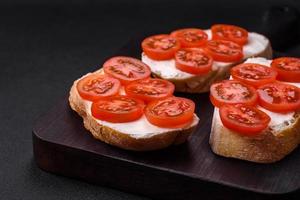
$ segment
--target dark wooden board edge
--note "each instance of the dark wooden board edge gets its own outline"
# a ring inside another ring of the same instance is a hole
[[[174,173],[171,171],[154,168],[145,165],[135,164],[126,160],[112,158],[107,156],[100,156],[92,152],[84,151],[63,145],[52,143],[41,138],[33,131],[32,135],[33,141],[33,150],[36,164],[44,171],[60,175],[85,181],[86,182],[110,187],[128,192],[148,196],[157,199],[199,199],[199,197],[209,197],[215,199],[221,199],[225,197],[231,199],[237,199],[245,195],[249,199],[282,199],[285,195],[291,193],[260,193],[256,191],[251,191],[240,188],[231,187],[227,185],[205,181],[189,176],[185,176],[181,174]]]

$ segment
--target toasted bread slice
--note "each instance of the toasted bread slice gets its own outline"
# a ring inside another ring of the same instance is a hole
[[[144,115],[138,120],[132,122],[122,123],[112,123],[104,121],[99,120],[95,118],[91,115],[91,102],[86,100],[82,99],[78,93],[76,86],[79,79],[73,83],[70,92],[69,101],[71,108],[79,114],[83,118],[83,122],[86,129],[89,130],[93,137],[107,143],[124,149],[138,151],[146,151],[160,149],[167,147],[173,144],[180,144],[186,141],[186,140],[192,133],[199,121],[198,117],[194,114],[193,122],[185,127],[183,128],[161,128],[153,125],[148,122]],[[93,73],[102,73],[100,70]]]
[[[300,111],[297,111],[284,114],[276,113],[269,111],[263,108],[258,107],[265,112],[272,118],[268,128],[266,129],[256,137],[247,137],[233,131],[223,126],[222,122],[219,115],[219,109],[215,107],[213,118],[210,139],[210,144],[213,151],[215,153],[222,156],[235,158],[261,163],[270,163],[278,161],[282,159],[296,148],[300,142]],[[261,58],[252,58],[245,62],[248,62],[269,65],[271,61]]]
[[[252,57],[263,57],[271,59],[272,57],[272,49],[269,40],[264,36],[260,34],[256,33],[249,33],[249,37],[248,42],[243,48],[244,55],[244,59],[239,62],[234,63],[214,62],[212,70],[208,73],[203,75],[195,75],[184,72],[179,70],[175,67],[175,63],[174,59],[170,60],[162,61],[156,61],[151,59],[142,52],[142,61],[150,66],[153,76],[171,81],[173,82],[176,88],[176,91],[180,92],[197,93],[201,93],[208,92],[212,83],[229,78],[230,74],[230,68],[242,62],[246,59]],[[206,30],[209,39],[211,38],[211,34],[210,30]]]

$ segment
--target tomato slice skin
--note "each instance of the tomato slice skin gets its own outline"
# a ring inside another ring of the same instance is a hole
[[[151,71],[149,67],[149,66],[137,59],[130,57],[120,56],[116,56],[118,57],[113,57],[106,61],[103,65],[104,72],[109,75],[115,78],[119,79],[122,84],[126,85],[133,81],[144,79],[150,77]]]
[[[267,128],[269,123],[271,119],[266,113],[258,109],[254,106],[245,105],[241,104],[238,104],[234,105],[225,105],[221,107],[220,106],[219,114],[222,122],[224,126],[230,129],[235,131],[240,134],[246,136],[255,136],[262,132],[263,130]]]
[[[92,116],[96,118],[97,119],[114,123],[121,123],[134,121],[140,118],[143,114],[144,104],[141,100],[126,96],[122,96],[116,95],[118,96],[114,96],[103,99],[100,100],[92,103],[91,110]]]
[[[248,31],[245,29],[238,26],[222,24],[216,24],[211,27],[212,35],[212,39],[221,40],[225,40],[232,41],[240,45],[245,45],[248,41]]]
[[[141,44],[144,53],[150,58],[154,60],[166,60],[171,59],[173,58],[176,51],[180,48],[180,44],[178,40],[176,38],[166,34],[159,34],[161,35],[156,35],[148,37],[142,41],[142,46]]]
[[[256,87],[256,88],[262,85],[276,81],[277,72],[273,69],[269,67],[263,65],[252,63],[243,63],[232,68],[231,70],[231,74],[233,78],[233,79],[238,80],[245,83],[250,85]]]
[[[257,102],[257,94],[255,88],[242,82],[235,80],[225,80],[220,82],[212,84],[210,88],[210,99],[213,105],[217,107],[220,107],[225,104],[230,104],[234,105],[234,104],[255,105]]]
[[[273,82],[275,83],[271,83],[260,86],[257,91],[258,93],[259,100],[259,104],[266,109],[275,112],[284,113],[294,111],[296,111],[300,109],[300,90],[298,87],[291,85],[279,82]]]
[[[191,100],[185,98],[177,97],[169,97],[165,99],[153,101],[148,104],[145,109],[145,115],[148,121],[152,124],[156,126],[167,128],[178,128],[183,127],[192,122],[194,114],[195,106],[194,102]]]
[[[102,98],[103,98],[117,94],[119,90],[121,85],[119,80],[102,74],[91,74],[86,76],[78,81],[76,87],[79,94],[83,99],[91,101],[96,101]]]
[[[151,101],[162,99],[166,98],[173,95],[175,88],[174,84],[166,80],[153,78],[148,78],[150,79],[147,79],[136,81],[126,86],[125,89],[126,94],[132,97],[140,99],[147,103]]]
[[[175,54],[175,62],[176,68],[182,71],[193,74],[204,74],[208,72],[212,69],[213,59],[210,55],[203,50],[198,48],[186,48],[182,49],[179,49]]]
[[[280,57],[282,58],[277,58],[272,61],[271,66],[274,69],[278,72],[278,80],[289,82],[300,82],[300,58],[288,57]]]
[[[192,28],[184,28],[186,29],[181,29],[173,31],[170,35],[178,39],[181,45],[181,47],[185,48],[198,47],[204,46],[206,44],[208,37],[208,36],[202,29]]]
[[[205,48],[208,53],[212,56],[215,61],[226,62],[235,62],[240,61],[243,57],[243,51],[242,46],[241,46],[238,44],[231,41],[221,40],[209,40],[207,43]]]

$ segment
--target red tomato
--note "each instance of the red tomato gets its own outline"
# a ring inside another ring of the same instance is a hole
[[[277,72],[273,69],[269,67],[263,65],[251,63],[243,63],[232,68],[231,70],[231,74],[233,78],[233,79],[241,81],[252,86],[257,87],[261,85],[273,82],[276,80]]]
[[[221,40],[225,40],[232,41],[236,43],[241,45],[245,45],[247,43],[248,39],[248,31],[240,27],[232,25],[218,24],[211,26],[212,35],[212,39]]]
[[[286,57],[282,57],[280,58],[274,59],[271,64],[271,67],[277,71],[278,73],[278,80],[280,80],[290,82],[300,82],[300,58]]]
[[[195,105],[193,101],[185,98],[175,97],[169,97],[165,99],[153,101],[146,106],[145,111],[145,115],[149,122],[152,124],[160,127],[175,128],[183,127],[192,122],[193,118],[193,114],[195,109]]]
[[[102,74],[91,74],[79,80],[76,86],[79,94],[82,98],[91,101],[96,101],[100,99],[105,97],[112,96],[118,93],[120,86],[121,85],[119,80]]]
[[[270,118],[267,114],[253,106],[249,106],[241,104],[236,104],[238,105],[225,105],[221,107],[220,108],[219,112],[221,120],[224,126],[232,130],[237,132],[242,135],[253,136],[257,135],[259,133],[268,127],[268,125],[271,119]]]
[[[225,104],[239,104],[252,105],[256,104],[257,98],[257,94],[255,88],[242,82],[234,80],[226,80],[218,83],[214,83],[210,88],[210,98],[213,105],[217,107],[220,107]]]
[[[94,117],[101,120],[116,123],[128,122],[133,121],[138,119],[143,115],[144,103],[140,100],[131,97],[125,96],[114,96],[106,98],[105,98],[98,101],[92,103],[91,112]]]
[[[176,68],[177,68],[182,71],[193,74],[203,74],[208,72],[211,70],[213,61],[212,57],[207,53],[205,53],[202,49],[196,48],[186,48],[178,50],[175,54],[175,62]]]
[[[210,40],[207,42],[206,49],[208,51],[215,61],[226,62],[235,62],[240,61],[243,57],[243,53],[242,46],[241,46],[236,43],[230,41],[220,40]]]
[[[156,60],[166,60],[171,59],[173,58],[176,51],[180,48],[180,44],[175,37],[171,37],[170,35],[164,34],[159,34],[161,35],[157,35],[151,36],[143,40],[142,45],[143,52],[150,58]]]
[[[300,109],[300,90],[298,87],[291,85],[279,82],[273,82],[275,83],[271,83],[264,85],[260,86],[258,89],[259,102],[261,106],[271,111],[276,112],[288,112],[298,110]]]
[[[203,30],[194,28],[187,28],[185,29],[180,29],[172,32],[171,35],[172,36],[178,39],[182,47],[199,47],[205,45],[207,40],[208,36]]]
[[[149,77],[151,73],[151,71],[149,67],[144,63],[139,60],[134,58],[121,56],[119,56],[111,58],[104,63],[103,68],[105,73],[111,76],[120,80],[122,84],[127,84],[133,81],[144,79]]]
[[[125,89],[127,95],[140,99],[146,102],[150,102],[151,101],[165,98],[171,96],[173,94],[175,87],[172,83],[166,80],[160,79],[149,78],[149,79],[140,80],[132,83],[126,86]]]

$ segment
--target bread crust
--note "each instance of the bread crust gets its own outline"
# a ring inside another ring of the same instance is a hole
[[[221,67],[216,70],[214,70],[204,75],[193,76],[193,77],[185,79],[165,79],[174,83],[175,87],[175,90],[178,92],[197,93],[201,93],[208,92],[212,83],[226,79],[228,79],[230,75],[230,69],[234,66],[245,61],[245,60],[249,58],[245,58],[245,59],[225,67]],[[253,57],[263,57],[268,59],[272,59],[272,48],[269,42],[265,49],[257,54],[252,56]],[[155,77],[164,79],[164,78],[160,76],[161,75],[153,72],[152,71],[152,75]]]
[[[280,129],[276,130],[269,128],[267,129],[257,137],[251,137],[243,136],[223,126],[219,119],[218,112],[214,112],[210,137],[210,143],[212,151],[217,154],[222,156],[236,158],[250,161],[260,163],[272,163],[280,160],[293,151],[297,147],[300,142],[300,111],[294,113],[293,119],[287,122],[285,127]]]
[[[79,114],[83,119],[84,127],[91,133],[94,138],[102,141],[108,144],[124,149],[136,151],[147,151],[161,149],[167,147],[171,145],[176,145],[185,142],[192,133],[196,126],[196,125],[190,127],[190,128],[182,130],[170,131],[159,134],[149,137],[139,138],[135,138],[125,133],[120,132],[107,126],[102,125],[97,122],[90,114],[86,113],[84,104],[80,97],[78,99],[77,89],[76,87],[77,81],[75,81],[72,86],[70,91],[69,102],[71,108]]]

